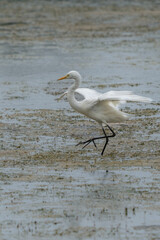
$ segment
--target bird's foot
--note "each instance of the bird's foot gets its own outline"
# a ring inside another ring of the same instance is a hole
[[[95,141],[94,140],[96,139],[92,138],[94,139],[90,139],[86,141],[82,142],[82,141],[75,145],[77,146],[83,144],[85,145],[81,148],[83,149],[92,142],[93,142],[93,143],[96,149],[97,147]]]

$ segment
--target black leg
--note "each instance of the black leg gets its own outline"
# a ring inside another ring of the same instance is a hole
[[[83,149],[92,142],[93,142],[94,146],[97,148],[95,141],[95,140],[100,139],[102,138],[100,137],[101,138],[96,138],[90,139],[86,141],[82,142],[80,142],[77,144],[75,145],[77,146],[81,144],[84,144],[83,148],[81,149]]]
[[[109,125],[107,125],[107,126],[112,133],[112,135],[107,136],[105,131],[103,127],[102,128],[104,134],[106,139],[106,141],[102,151],[101,154],[103,157],[103,154],[108,143],[109,139],[107,138],[111,137],[115,137],[116,135]]]
[[[107,125],[107,126],[112,133],[113,134],[107,137],[115,137],[116,135],[114,131],[113,131],[109,125]]]
[[[82,144],[80,143],[85,144],[82,148],[83,149],[92,142],[93,142],[93,143],[96,149],[97,147],[95,141],[94,140],[96,139],[91,139],[85,142],[81,143],[83,142],[81,142],[76,145],[76,146],[80,144]]]
[[[83,142],[79,142],[79,143],[75,145],[77,146],[81,144],[85,144],[84,145],[82,149],[84,148],[92,142],[93,142],[94,145],[97,149],[96,143],[95,145],[95,140],[102,139],[106,137],[104,136],[100,137],[96,137]]]
[[[107,136],[103,127],[102,128],[103,132],[105,136],[106,140],[105,144],[101,153],[102,157],[103,155],[103,154],[107,145],[109,140],[108,141],[108,136]]]
[[[105,137],[106,141],[105,144],[101,153],[102,156],[104,152],[109,140],[108,138],[110,137],[114,137],[116,135],[109,125],[107,125],[107,126],[112,133],[112,135],[107,136],[105,131],[103,127],[102,126],[102,130],[104,134],[104,136],[98,137],[93,138],[83,142],[79,142],[76,146],[81,145],[79,144],[84,144],[83,148],[81,149],[83,149],[92,142],[93,142],[94,146],[97,148],[95,141],[95,140],[104,139]]]

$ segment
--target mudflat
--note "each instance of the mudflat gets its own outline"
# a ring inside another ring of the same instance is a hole
[[[0,197],[1,203],[0,228],[0,239],[139,239],[160,239],[160,173],[159,127],[160,47],[160,7],[157,1],[130,2],[126,1],[86,1],[82,3],[75,1],[38,1],[0,1],[1,12],[0,33],[0,97],[1,101],[0,108]],[[91,144],[84,149],[79,146],[75,146],[78,142],[103,133],[96,123],[73,111],[70,107],[65,97],[58,102],[57,98],[70,86],[71,81],[56,82],[56,80],[71,70],[77,70],[81,73],[83,78],[81,86],[90,88],[103,92],[111,90],[130,90],[139,95],[153,98],[153,103],[128,103],[121,108],[130,115],[130,119],[122,124],[110,124],[116,133],[116,137],[110,140],[103,157],[100,154],[104,143],[101,139],[98,143],[98,150]]]

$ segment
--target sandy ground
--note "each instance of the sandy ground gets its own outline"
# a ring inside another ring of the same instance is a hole
[[[131,3],[127,1],[87,1],[83,3],[68,1],[0,1],[1,12],[0,33],[0,82],[1,86],[0,95],[1,104],[0,109],[0,202],[0,239],[84,239],[152,239],[156,240],[160,239],[160,183],[159,115],[160,37],[160,7],[157,1],[135,1]],[[67,88],[70,82],[56,82],[57,78],[62,76],[72,69],[79,70],[83,77],[82,85],[104,92],[109,89],[118,90],[132,90],[138,94],[153,98],[152,104],[128,104],[122,108],[131,115],[130,120],[122,124],[111,124],[117,136],[110,141],[103,157],[100,155],[104,142],[99,140],[97,150],[91,144],[82,150],[80,146],[74,146],[80,141],[102,134],[98,125],[73,111],[70,107],[65,98],[60,101],[56,100]]]

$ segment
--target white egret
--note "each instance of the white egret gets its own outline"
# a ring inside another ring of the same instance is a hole
[[[95,140],[101,139],[105,139],[105,143],[101,153],[102,156],[108,143],[109,138],[113,137],[116,135],[108,124],[109,123],[119,123],[125,121],[129,116],[125,113],[119,110],[119,105],[127,101],[138,102],[151,102],[151,99],[133,94],[131,91],[111,91],[104,93],[100,93],[94,90],[87,88],[78,88],[80,84],[81,79],[81,75],[76,71],[71,71],[63,77],[57,80],[69,79],[73,79],[74,81],[73,85],[70,86],[67,92],[64,93],[60,98],[67,94],[67,98],[70,105],[73,109],[82,114],[98,122],[102,128],[104,136],[92,138],[86,141],[80,141],[77,145],[81,144],[85,145],[82,147],[84,148],[92,142],[96,148]],[[75,95],[75,91],[84,97],[84,99],[80,101],[76,100]],[[111,132],[111,135],[107,135],[103,126],[107,126]]]

